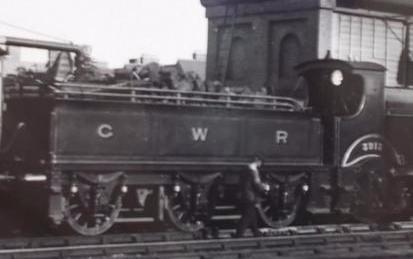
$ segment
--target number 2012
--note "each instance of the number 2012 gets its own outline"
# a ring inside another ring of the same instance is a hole
[[[382,151],[382,143],[378,142],[365,142],[367,143],[362,143],[362,150],[366,152],[369,151]]]

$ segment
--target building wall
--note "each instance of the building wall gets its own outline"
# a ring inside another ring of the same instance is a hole
[[[4,75],[11,74],[16,74],[16,71],[19,66],[21,66],[21,53],[20,48],[12,47],[10,47],[8,48],[9,54],[3,57],[3,66],[2,71]]]
[[[391,87],[396,87],[413,85],[413,24],[411,24],[410,18],[413,13],[413,1],[409,0],[336,0],[336,7],[331,10],[331,17],[325,17],[325,23],[331,24],[331,42],[332,57],[345,60],[366,61],[378,63],[386,67],[386,86]]]
[[[304,4],[300,1],[276,0],[258,1],[236,0],[230,1],[230,5],[223,4],[226,0],[203,0],[209,21],[207,67],[207,79],[224,81],[228,85],[247,86],[256,91],[263,87],[267,88],[269,92],[282,95],[290,95],[294,88],[296,77],[294,66],[301,62],[319,57],[317,26],[318,27],[320,8],[331,8],[331,1],[307,0]]]
[[[273,16],[269,23],[268,40],[266,54],[267,58],[266,67],[267,74],[265,76],[268,87],[276,94],[283,95],[291,95],[294,90],[294,86],[296,79],[296,75],[294,67],[298,64],[307,60],[316,58],[317,54],[317,46],[316,48],[317,36],[314,25],[317,20],[317,14],[315,11],[298,14],[287,19],[278,19]]]
[[[402,83],[398,77],[399,72],[399,66],[406,41],[407,26],[403,20],[399,20],[392,18],[386,18],[382,15],[370,16],[364,16],[359,13],[345,13],[338,11],[334,11],[332,18],[333,31],[332,40],[332,53],[334,58],[346,60],[365,61],[375,62],[381,64],[387,68],[386,79],[386,85],[391,86],[400,86]]]
[[[297,64],[307,60],[326,57],[328,52],[331,58],[355,61],[369,61],[381,64],[387,68],[386,85],[391,86],[399,86],[405,83],[401,78],[406,79],[413,71],[413,58],[408,62],[408,53],[413,46],[413,24],[409,29],[405,11],[413,12],[413,4],[406,10],[407,1],[401,0],[399,4],[383,0],[371,1],[357,0],[201,0],[206,7],[206,14],[209,20],[207,68],[207,80],[222,80],[229,85],[246,85],[256,90],[264,86],[272,93],[280,95],[294,95],[294,88],[297,77],[292,68]],[[400,69],[402,60],[409,68]],[[413,77],[407,80],[413,84]]]

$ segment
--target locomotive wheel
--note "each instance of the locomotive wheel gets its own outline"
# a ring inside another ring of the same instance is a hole
[[[301,195],[295,195],[289,200],[287,204],[285,204],[281,209],[276,200],[278,199],[273,193],[269,193],[257,207],[258,213],[261,219],[266,226],[274,228],[278,228],[282,227],[287,226],[293,223],[297,216],[302,206],[302,199]]]
[[[71,229],[82,235],[89,236],[99,235],[105,232],[115,224],[115,220],[119,215],[122,204],[121,201],[121,197],[111,202],[109,197],[104,197],[106,193],[96,193],[87,188],[83,189],[80,189],[78,193],[65,198],[65,214],[66,220]],[[100,202],[96,204],[96,200],[100,200]]]
[[[383,170],[383,164],[375,159],[366,162],[358,169],[356,171],[355,191],[353,195],[353,201],[350,207],[351,214],[357,219],[363,222],[369,222],[367,223],[386,221],[386,215],[390,215],[390,208],[386,208],[386,202],[385,197],[391,193],[386,193],[386,182],[387,180]]]
[[[204,224],[191,210],[190,206],[188,203],[190,199],[183,192],[175,193],[171,190],[166,192],[165,201],[165,208],[171,224],[176,228],[181,231],[193,233],[199,231],[204,228]]]

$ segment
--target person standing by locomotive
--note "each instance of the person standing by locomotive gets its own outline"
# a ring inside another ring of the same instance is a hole
[[[259,157],[255,157],[253,162],[248,165],[248,171],[242,175],[240,180],[241,196],[240,207],[242,215],[236,230],[235,237],[242,237],[248,227],[250,227],[254,236],[261,236],[261,233],[258,228],[257,212],[256,207],[258,204],[260,195],[265,192],[268,192],[270,188],[268,184],[262,182],[260,176],[259,169],[262,165],[262,161]]]

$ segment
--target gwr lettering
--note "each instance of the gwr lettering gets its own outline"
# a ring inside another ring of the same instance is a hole
[[[100,124],[97,129],[97,134],[102,138],[106,138],[104,139],[110,138],[114,135],[112,126],[108,124]]]
[[[192,128],[192,136],[194,141],[197,142],[199,141],[204,142],[206,141],[208,133],[208,128]]]
[[[287,144],[288,142],[288,132],[286,131],[281,130],[277,130],[276,133],[276,144]]]

